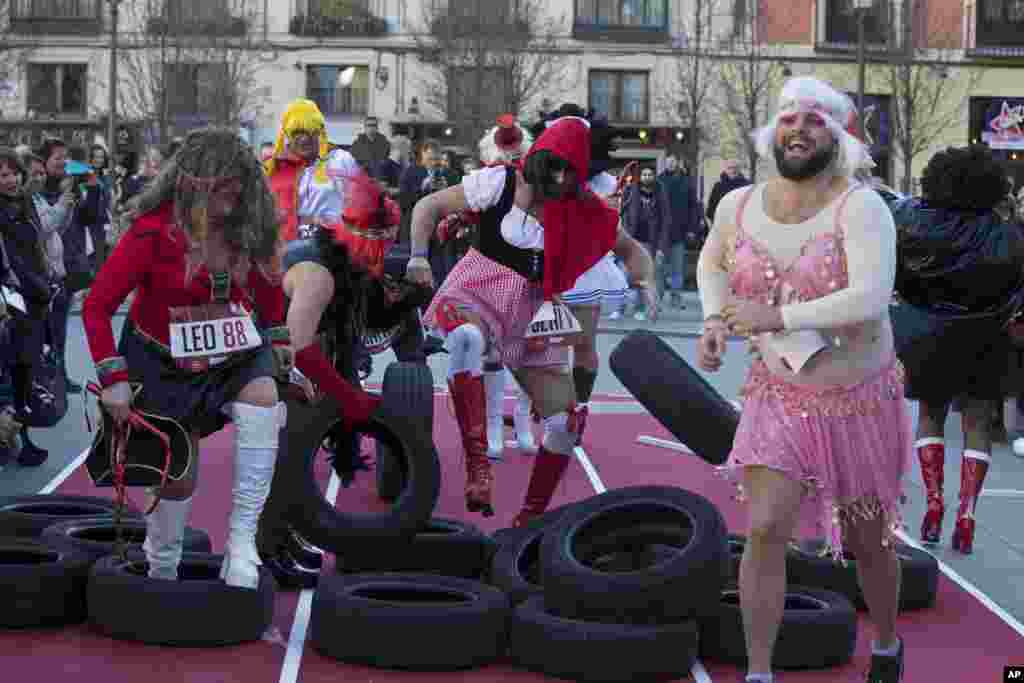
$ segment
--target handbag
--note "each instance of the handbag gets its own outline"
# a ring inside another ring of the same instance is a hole
[[[29,413],[22,422],[26,427],[43,428],[52,427],[59,423],[66,414],[68,408],[66,379],[64,370],[53,355],[42,353],[37,366],[33,372],[33,385],[28,400]]]
[[[120,492],[127,487],[155,487],[159,490],[168,483],[182,480],[192,471],[195,455],[191,436],[177,420],[134,408],[123,426],[115,425],[112,417],[100,403],[101,420],[86,459],[86,470],[96,487],[113,487]],[[142,385],[132,383],[133,405],[142,390]],[[88,390],[98,397],[103,391],[94,383],[89,383]],[[153,502],[154,508],[159,498]]]

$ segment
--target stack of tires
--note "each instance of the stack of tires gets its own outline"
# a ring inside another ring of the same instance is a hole
[[[323,510],[309,510],[292,521],[305,538],[337,556],[336,573],[321,575],[313,599],[310,622],[310,644],[319,654],[346,662],[411,671],[452,671],[487,665],[505,655],[510,604],[504,592],[483,582],[495,543],[479,529],[466,522],[432,516],[439,496],[440,468],[432,438],[433,408],[433,379],[425,364],[392,363],[385,372],[379,421],[392,429],[367,432],[377,440],[377,484],[379,497],[393,504],[387,512],[371,515],[347,515],[335,512],[332,522]],[[310,425],[308,446],[315,447],[317,427]]]
[[[95,557],[87,551],[57,540],[47,531],[55,525],[93,520],[97,523],[110,520],[116,508],[112,500],[96,497],[48,495],[26,495],[0,498],[0,592],[0,628],[52,627],[80,623],[87,618],[86,594],[89,573]],[[140,520],[139,510],[132,508],[125,513],[129,520]]]
[[[587,681],[660,680],[687,676],[698,654],[699,621],[715,612],[728,561],[726,526],[721,514],[707,499],[686,490],[663,487],[632,487],[611,491],[552,512],[531,528],[498,533],[499,546],[492,565],[491,581],[506,591],[515,607],[508,629],[511,658],[525,668],[552,676]]]
[[[0,615],[1,628],[54,627],[89,622],[95,629],[111,637],[158,645],[205,646],[233,644],[261,639],[272,619],[276,585],[270,575],[264,572],[257,591],[228,587],[218,577],[223,556],[211,554],[212,546],[207,532],[186,526],[178,582],[148,579],[148,566],[142,548],[146,535],[146,522],[140,511],[129,503],[118,520],[115,516],[116,504],[108,498],[49,494],[0,498],[0,527],[7,536],[0,540],[0,602],[6,606]]]

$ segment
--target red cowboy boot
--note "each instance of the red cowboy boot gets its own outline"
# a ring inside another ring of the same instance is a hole
[[[927,511],[921,526],[921,542],[929,544],[937,544],[940,540],[942,523],[944,512],[943,494],[944,474],[944,445],[942,441],[925,443],[917,448],[927,499]]]
[[[551,452],[541,445],[536,456],[524,502],[523,508],[513,521],[512,526],[516,528],[525,526],[532,519],[542,514],[547,508],[558,484],[566,469],[570,459],[569,455]]]
[[[984,457],[969,457],[966,450],[962,459],[961,474],[960,505],[958,512],[955,529],[952,540],[952,548],[964,554],[971,554],[973,547],[973,539],[975,528],[975,519],[974,515],[978,497],[981,491],[985,477],[989,468],[990,455],[979,452],[973,452]]]
[[[465,494],[467,510],[471,512],[480,512],[486,517],[493,516],[492,495],[493,478],[487,452],[486,395],[483,376],[473,376],[468,370],[457,374],[449,380],[449,387],[462,437],[465,454],[467,475]]]

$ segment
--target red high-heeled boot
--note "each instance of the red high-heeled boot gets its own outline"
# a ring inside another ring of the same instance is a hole
[[[511,525],[515,528],[523,527],[532,519],[544,513],[552,498],[556,488],[568,465],[570,459],[569,455],[550,452],[542,445],[538,450],[534,463],[523,506]]]
[[[942,524],[944,513],[943,491],[944,477],[944,441],[940,439],[921,439],[917,451],[926,490],[927,504],[927,510],[921,526],[921,542],[928,544],[936,544],[940,542]]]
[[[468,370],[457,374],[449,380],[449,387],[462,437],[465,454],[467,475],[465,490],[466,509],[471,512],[479,512],[486,517],[493,516],[492,495],[493,477],[487,452],[486,396],[483,375],[473,376]]]
[[[964,554],[971,554],[973,550],[973,539],[975,528],[975,511],[977,503],[990,462],[990,455],[980,451],[965,450],[962,460],[961,475],[960,503],[952,542],[952,548]]]

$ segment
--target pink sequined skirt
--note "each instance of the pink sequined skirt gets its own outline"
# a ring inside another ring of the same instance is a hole
[[[525,339],[526,329],[543,304],[543,291],[541,285],[532,283],[514,271],[488,258],[475,249],[471,249],[456,264],[445,279],[423,317],[423,324],[439,335],[446,336],[452,327],[451,318],[470,312],[476,314],[484,325],[489,350],[492,346],[497,350],[501,363],[512,369],[520,367],[539,367],[565,365],[568,360],[568,349],[562,346],[551,346],[536,351],[528,348]]]
[[[744,466],[759,465],[781,471],[806,487],[800,520],[811,523],[826,540],[829,552],[839,560],[842,556],[842,520],[883,518],[890,533],[884,541],[891,541],[891,532],[901,525],[902,479],[910,464],[913,450],[912,420],[904,398],[905,382],[903,366],[895,358],[876,373],[853,385],[813,387],[795,385],[772,375],[763,362],[755,361],[742,391],[743,409],[730,457],[720,469],[739,484]],[[746,495],[740,486],[741,499]]]

